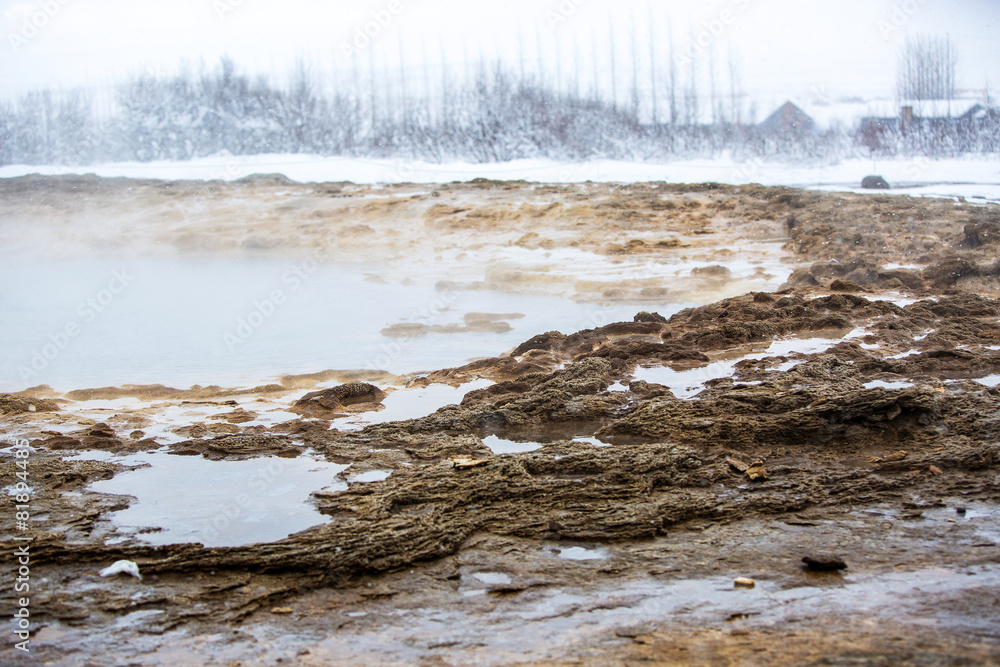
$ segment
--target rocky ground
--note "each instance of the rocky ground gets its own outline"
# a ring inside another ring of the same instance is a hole
[[[311,186],[288,215],[322,220],[327,200],[354,210],[367,247],[394,257],[414,243],[435,243],[440,254],[493,243],[575,248],[606,256],[643,254],[665,260],[678,252],[712,254],[724,274],[726,242],[778,237],[797,269],[778,290],[749,292],[661,318],[656,312],[578,332],[541,332],[511,351],[406,380],[411,387],[485,379],[493,382],[428,415],[346,431],[330,426],[339,415],[378,410],[393,378],[344,374],[338,387],[320,391],[303,380],[242,391],[285,404],[294,417],[269,427],[251,425],[233,390],[219,389],[118,388],[59,394],[43,387],[0,397],[5,447],[29,439],[33,513],[44,518],[31,533],[31,659],[5,645],[3,662],[78,665],[243,664],[463,664],[1000,665],[1000,486],[1000,215],[996,209],[947,200],[817,193],[781,188],[649,184],[557,186],[476,182],[423,188],[399,185],[399,200],[331,199],[354,185]],[[86,399],[157,392],[165,402],[210,402],[225,419],[188,424],[173,453],[219,460],[312,455],[392,474],[385,479],[314,494],[318,508],[334,520],[272,543],[208,549],[198,544],[144,545],[140,535],[113,544],[106,540],[106,514],[129,505],[130,498],[92,492],[87,485],[126,470],[122,463],[68,458],[70,452],[98,450],[120,453],[157,450],[163,444],[143,432],[143,414],[113,411],[103,423],[76,414]],[[66,206],[68,222],[113,198],[145,196],[160,183],[28,178],[0,182],[8,214],[30,217],[36,207]],[[347,223],[316,224],[289,236],[269,236],[269,227],[203,229],[195,215],[156,229],[186,243],[305,244]],[[306,186],[257,180],[240,184],[172,184],[184,203]],[[651,367],[693,378],[700,391],[692,396],[637,375]],[[637,283],[576,289],[607,300],[666,287]],[[496,455],[483,441],[490,436],[545,444],[532,452]],[[420,215],[434,240],[420,242],[387,207]],[[20,546],[13,512],[0,515],[4,554]],[[144,578],[96,574],[119,558],[135,561]],[[820,351],[782,352],[772,342],[828,339]],[[3,480],[16,480],[17,459],[8,454],[0,465]],[[493,275],[496,280],[538,286],[538,277]],[[81,190],[88,202],[75,208],[66,193]],[[18,597],[9,586],[0,595],[9,610]],[[714,372],[727,359],[733,372]]]

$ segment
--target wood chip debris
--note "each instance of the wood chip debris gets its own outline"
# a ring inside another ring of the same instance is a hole
[[[872,463],[893,462],[900,461],[906,458],[908,452],[904,450],[898,450],[888,454],[884,457],[876,456],[869,457],[865,462]]]
[[[291,614],[294,610],[290,607],[273,607],[270,611],[271,614]]]
[[[449,458],[455,469],[466,469],[484,465],[488,463],[490,459],[477,459],[467,455],[460,455]]]
[[[738,459],[730,457],[725,461],[735,469],[746,474],[750,480],[767,479],[768,475],[764,467],[763,461],[757,460],[748,464]]]

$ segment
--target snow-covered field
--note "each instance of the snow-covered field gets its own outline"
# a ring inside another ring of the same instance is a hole
[[[892,193],[931,196],[963,197],[969,200],[1000,201],[1000,157],[932,160],[922,157],[887,160],[847,159],[834,164],[792,164],[753,160],[741,162],[728,157],[695,159],[660,164],[593,159],[574,163],[537,159],[488,164],[453,163],[439,164],[401,159],[370,159],[320,156],[305,154],[263,154],[250,156],[217,155],[188,161],[123,162],[83,166],[6,165],[0,168],[0,179],[35,173],[46,175],[94,173],[100,176],[177,180],[233,180],[254,174],[279,173],[297,182],[412,183],[443,183],[483,178],[502,180],[525,180],[544,183],[665,181],[675,183],[717,182],[731,184],[755,183],[801,187],[833,191],[860,191],[860,180],[867,174],[881,174],[893,187]]]

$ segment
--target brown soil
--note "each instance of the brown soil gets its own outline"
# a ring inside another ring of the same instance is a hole
[[[511,351],[411,380],[414,385],[486,378],[496,383],[432,414],[345,433],[328,427],[334,415],[377,408],[385,392],[346,373],[341,388],[302,394],[323,376],[295,378],[254,391],[296,407],[304,416],[270,428],[240,426],[255,416],[228,403],[222,388],[107,388],[54,396],[42,389],[0,397],[0,429],[31,434],[32,511],[46,517],[31,534],[33,658],[53,664],[451,664],[947,665],[1000,664],[1000,603],[1000,389],[976,381],[1000,373],[1000,288],[995,207],[882,195],[821,194],[781,188],[649,184],[556,186],[488,182],[384,188],[382,199],[353,184],[300,185],[272,180],[205,184],[29,177],[0,181],[3,215],[32,215],[56,207],[71,238],[84,218],[167,190],[190,214],[181,220],[170,206],[149,215],[171,220],[157,229],[179,248],[281,247],[350,237],[353,251],[399,254],[419,241],[442,253],[498,244],[576,248],[604,254],[718,253],[720,241],[778,233],[800,268],[781,289],[727,298],[664,318],[654,313],[580,332],[542,332]],[[45,421],[72,414],[75,402],[131,392],[172,401],[219,401],[218,429],[193,424],[173,452],[219,459],[300,455],[307,447],[332,461],[393,472],[388,479],[315,495],[319,508],[335,520],[273,543],[227,548],[103,543],[96,525],[130,499],[87,491],[86,484],[124,471],[120,463],[68,460],[66,450],[141,451],[160,446],[142,434],[142,415],[123,413],[70,433],[45,432]],[[631,379],[637,367],[702,368],[794,336],[844,339],[824,352],[744,359],[731,377],[710,377],[696,398],[680,399],[664,386]],[[202,216],[238,197],[276,198],[277,190],[301,192],[272,213],[290,233],[233,222],[206,229]],[[547,443],[528,454],[493,455],[482,440],[489,435]],[[120,558],[136,561],[144,578],[100,578],[95,573]],[[0,515],[5,554],[19,546],[12,511]],[[811,572],[801,558],[844,561],[844,572]],[[479,315],[468,326],[491,326],[516,315]],[[602,554],[587,561],[560,557],[580,546]],[[3,480],[14,480],[16,462],[7,456],[0,465]],[[693,275],[696,280],[725,280],[722,268]],[[462,454],[487,463],[465,468],[450,460]],[[734,589],[734,577],[755,578],[754,588]],[[5,646],[4,663],[29,664]],[[9,586],[0,596],[13,609],[16,597]],[[410,232],[402,220],[424,221]]]

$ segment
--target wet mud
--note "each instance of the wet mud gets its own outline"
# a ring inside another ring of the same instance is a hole
[[[32,511],[40,518],[31,530],[33,659],[68,665],[270,664],[583,665],[627,664],[776,665],[1000,664],[1000,537],[1000,266],[997,262],[997,208],[960,202],[879,195],[823,194],[780,188],[648,184],[556,186],[494,182],[367,189],[349,184],[302,185],[261,178],[242,183],[169,183],[181,203],[299,191],[277,214],[317,220],[284,237],[263,228],[203,230],[194,216],[169,232],[171,244],[204,246],[307,244],[319,235],[358,238],[390,257],[410,243],[400,220],[422,220],[418,234],[443,253],[482,246],[583,249],[606,256],[687,252],[717,259],[684,281],[727,281],[724,240],[764,238],[795,267],[785,283],[663,315],[637,311],[634,319],[579,331],[541,332],[512,349],[415,377],[329,371],[250,389],[125,387],[58,393],[43,387],[0,397],[3,446],[31,442]],[[314,458],[349,467],[310,499],[328,521],[273,542],[209,548],[196,543],[152,545],[110,518],[135,500],[88,488],[134,469],[122,455],[158,451],[216,461]],[[5,206],[66,206],[66,219],[169,186],[163,183],[29,178],[3,181]],[[414,415],[391,404],[435,387],[454,401]],[[121,559],[135,561],[143,577],[100,577],[100,570]],[[572,288],[605,299],[662,284]],[[11,511],[0,516],[5,552],[13,552],[18,534]],[[507,276],[498,268],[493,279],[538,289],[546,274]],[[467,317],[465,326],[496,327],[516,313]],[[15,479],[16,460],[8,454],[0,462],[3,480]],[[500,454],[496,443],[531,444],[530,451]],[[4,649],[4,662],[29,664],[12,649]],[[8,608],[16,601],[8,588],[0,596]]]

